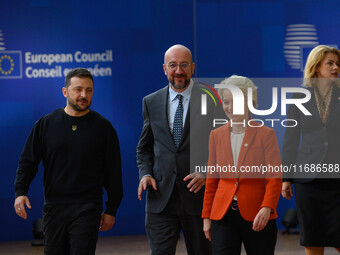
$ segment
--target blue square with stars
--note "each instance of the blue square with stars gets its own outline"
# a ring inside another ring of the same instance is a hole
[[[21,51],[0,51],[0,79],[13,78],[22,78],[22,64]]]

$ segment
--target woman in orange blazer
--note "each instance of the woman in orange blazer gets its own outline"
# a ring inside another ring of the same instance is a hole
[[[251,121],[249,110],[246,104],[247,100],[246,94],[249,87],[253,89],[252,99],[255,107],[257,102],[257,91],[252,81],[247,78],[234,75],[224,80],[222,84],[235,86],[241,89],[245,97],[244,115],[233,115],[233,96],[230,89],[220,89],[219,93],[222,98],[224,110],[230,121],[225,125],[212,131],[209,140],[209,158],[202,216],[204,220],[204,232],[207,238],[212,241],[213,254],[240,254],[242,241],[248,254],[270,255],[274,254],[277,232],[277,228],[275,220],[277,216],[276,207],[280,196],[282,181],[280,152],[274,130],[252,120]]]

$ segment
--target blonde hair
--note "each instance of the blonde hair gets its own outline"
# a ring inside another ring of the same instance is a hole
[[[243,76],[233,75],[228,78],[224,79],[220,84],[224,84],[233,85],[237,87],[241,90],[245,97],[246,103],[247,101],[248,88],[252,88],[252,97],[254,109],[258,107],[257,100],[257,88],[252,81],[248,78]],[[227,89],[228,88],[218,88],[218,93],[221,99],[223,100],[223,91]],[[249,119],[251,117],[251,113],[248,108],[249,115]]]
[[[313,85],[313,79],[318,77],[317,76],[316,69],[318,68],[320,64],[328,53],[332,53],[338,56],[339,61],[340,59],[340,51],[336,48],[324,45],[320,45],[318,46],[317,46],[310,52],[308,57],[307,60],[304,71],[304,75],[303,86],[310,87],[314,86]],[[340,87],[340,81],[337,81],[337,86]]]

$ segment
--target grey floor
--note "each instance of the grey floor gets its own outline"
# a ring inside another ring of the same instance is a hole
[[[96,253],[98,255],[150,255],[147,237],[143,235],[139,236],[126,236],[104,237],[99,238]],[[43,247],[32,247],[29,241],[20,241],[16,242],[4,242],[0,243],[0,255],[39,255],[43,254]],[[283,235],[279,232],[275,255],[304,255],[304,249],[299,244],[298,235]],[[176,255],[184,255],[186,252],[183,238],[181,238],[178,244]],[[340,255],[335,249],[330,248],[326,248],[325,255]],[[242,254],[246,254],[243,250]]]

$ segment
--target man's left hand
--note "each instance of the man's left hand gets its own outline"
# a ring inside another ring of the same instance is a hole
[[[100,231],[105,231],[110,230],[113,226],[115,222],[115,216],[112,216],[108,214],[103,213],[105,214],[102,214],[101,218],[100,227],[99,226]]]
[[[195,172],[188,175],[182,180],[187,181],[191,179],[192,179],[186,187],[190,189],[190,193],[191,192],[197,193],[200,189],[201,190],[204,185],[205,185],[205,178],[202,173]]]

